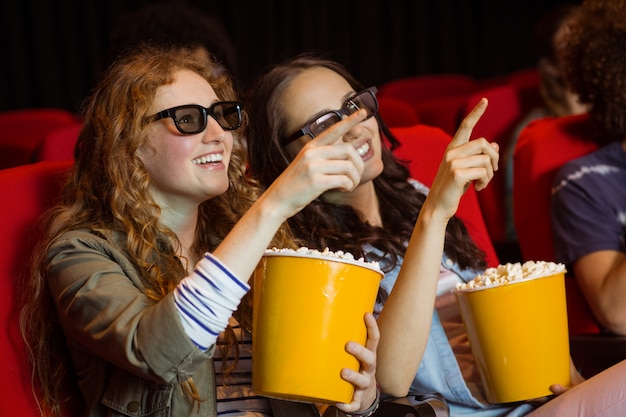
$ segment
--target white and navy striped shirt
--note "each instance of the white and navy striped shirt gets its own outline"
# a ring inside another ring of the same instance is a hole
[[[175,305],[180,315],[185,332],[198,347],[207,351],[216,341],[219,334],[226,328],[229,319],[250,287],[235,276],[219,260],[207,252],[202,259],[197,263],[192,274],[182,280],[174,291]]]
[[[230,349],[239,348],[239,359],[234,369],[225,377],[222,373],[223,363],[227,366],[232,364],[232,358],[225,363],[218,345],[224,342],[219,338],[217,342],[218,346],[214,355],[216,372],[217,408],[218,416],[272,417],[272,412],[267,398],[255,394],[252,390],[252,335],[241,327],[232,317],[230,323],[236,336],[237,346]]]
[[[230,322],[235,333],[239,351],[239,359],[235,368],[226,376],[222,375],[223,359],[218,345],[214,356],[216,371],[217,408],[219,416],[271,417],[272,413],[268,400],[252,393],[252,341],[251,334],[242,329],[232,315],[243,297],[250,287],[235,276],[213,255],[207,253],[196,265],[192,274],[182,280],[174,291],[175,303],[187,335],[199,348],[206,350],[216,343],[223,343],[218,337]]]

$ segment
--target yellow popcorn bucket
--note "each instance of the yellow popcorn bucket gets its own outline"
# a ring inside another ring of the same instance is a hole
[[[256,394],[298,401],[322,403],[351,402],[354,389],[353,385],[340,378],[340,372],[343,367],[359,371],[359,362],[344,349],[348,340],[365,344],[367,333],[363,314],[372,312],[382,274],[374,265],[354,260],[295,252],[265,253],[254,274],[253,353],[253,390]]]
[[[468,333],[472,350],[486,390],[487,401],[491,403],[505,403],[532,399],[552,394],[548,387],[553,384],[561,384],[566,386],[570,384],[570,365],[568,327],[564,279],[564,272],[536,278],[527,278],[500,285],[480,287],[455,291],[462,318]]]

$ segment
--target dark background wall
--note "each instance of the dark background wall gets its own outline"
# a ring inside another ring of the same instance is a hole
[[[439,73],[460,73],[482,78],[501,75],[535,65],[531,42],[533,26],[542,13],[558,4],[579,2],[560,0],[366,0],[356,1],[334,0],[195,0],[188,0],[192,5],[222,19],[238,51],[239,78],[243,87],[265,66],[286,56],[312,49],[323,50],[342,62],[366,85],[379,85],[391,79],[418,74]],[[159,0],[39,0],[4,0],[0,5],[0,32],[4,41],[0,71],[0,110],[34,107],[58,107],[77,111],[82,100],[89,92],[105,63],[109,30],[120,15],[127,11]]]

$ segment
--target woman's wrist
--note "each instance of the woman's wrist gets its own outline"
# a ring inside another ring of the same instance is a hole
[[[381,394],[381,390],[378,384],[376,386],[376,396],[373,403],[367,409],[355,412],[349,413],[343,413],[348,417],[369,417],[373,415],[377,410],[379,406],[380,402]]]
[[[418,220],[422,220],[427,225],[431,225],[436,223],[446,228],[450,218],[455,214],[451,214],[441,208],[437,206],[437,202],[433,201],[435,197],[429,195],[424,202],[420,211],[418,215]]]

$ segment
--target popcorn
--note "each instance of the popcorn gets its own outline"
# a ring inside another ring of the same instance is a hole
[[[527,261],[523,264],[519,263],[512,263],[502,264],[495,267],[487,268],[484,273],[477,276],[472,280],[466,283],[460,283],[456,285],[456,290],[460,291],[483,287],[502,285],[520,280],[552,275],[558,273],[565,272],[565,266],[560,263],[541,261]]]
[[[352,253],[341,251],[341,250],[333,252],[326,247],[322,252],[316,249],[310,249],[306,247],[301,247],[296,250],[285,248],[277,248],[266,249],[266,254],[284,253],[286,254],[293,253],[317,256],[324,256],[326,257],[340,259],[357,262],[364,263],[377,270],[377,271],[381,271],[379,263],[375,261],[370,262],[361,257],[357,260]]]

